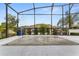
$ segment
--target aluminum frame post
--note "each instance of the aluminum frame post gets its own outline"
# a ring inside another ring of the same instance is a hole
[[[8,38],[8,3],[5,4],[6,10],[6,38]]]

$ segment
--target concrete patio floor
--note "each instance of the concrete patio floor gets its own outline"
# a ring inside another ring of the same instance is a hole
[[[79,56],[79,45],[69,45],[71,46],[65,45],[67,46],[61,45],[57,46],[56,44],[56,46],[54,45],[52,46],[4,46],[0,47],[0,56]]]
[[[25,45],[27,46],[23,45],[22,44],[24,43],[21,43],[21,45],[14,44],[16,45],[11,45],[11,41],[12,43],[13,44],[15,43],[13,42],[17,42],[20,43],[22,41],[26,43],[26,39],[25,39],[24,40],[20,38],[28,38],[30,36],[18,36],[20,37],[16,36],[18,37],[14,36],[16,37],[7,38],[7,41],[6,39],[0,40],[0,46],[1,44],[0,49],[0,56],[79,56],[79,45],[77,44],[78,45],[74,44],[76,45],[73,44],[67,45],[67,43],[66,44],[66,45],[61,44],[63,45],[59,44],[61,45]],[[68,41],[72,43],[73,42],[79,43],[79,36],[54,36],[55,38],[59,37],[60,39],[56,39],[61,41],[63,40],[61,40],[62,38],[67,42],[68,42]],[[47,44],[48,41],[50,44],[51,39],[49,42],[47,39],[45,43]],[[42,40],[43,39],[39,39],[38,41]],[[9,43],[10,45],[5,45]],[[20,39],[19,42],[18,41],[18,39]],[[50,37],[52,36],[50,35],[49,35]],[[33,38],[33,36],[30,37]],[[55,41],[53,38],[54,42],[55,42]],[[45,41],[44,39],[43,41]],[[28,39],[27,40],[28,42]]]
[[[30,46],[37,45],[79,45],[79,43],[66,39],[58,37],[59,36],[51,36],[47,35],[49,36],[45,35],[46,36],[42,35],[37,35],[33,36],[35,35],[31,36],[33,35],[29,36],[25,35],[27,36],[24,36],[21,38],[10,42],[5,45],[6,46],[23,46],[32,45]]]

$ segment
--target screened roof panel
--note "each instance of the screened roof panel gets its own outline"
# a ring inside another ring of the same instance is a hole
[[[36,10],[35,14],[51,14],[51,7],[47,8],[36,9],[35,12]]]
[[[14,3],[10,4],[11,7],[15,9],[15,10],[19,12],[25,10],[33,8],[33,4],[31,3]]]
[[[55,6],[63,6],[69,3],[54,3]]]
[[[20,18],[19,22],[19,26],[22,26],[27,25],[27,26],[35,24],[34,23],[34,16],[32,15],[20,15],[19,20]]]
[[[35,3],[35,7],[39,7],[50,6],[53,4],[51,3]]]
[[[35,21],[36,19],[35,23],[38,24],[51,24],[51,16],[49,15],[36,15],[36,17]]]
[[[63,7],[64,12],[63,13],[65,14],[69,12],[69,6],[67,5]]]
[[[14,8],[16,11],[21,12],[21,11],[29,10],[29,9],[32,9],[33,10],[34,7],[33,7],[33,3],[12,3],[12,4],[10,4],[11,7]],[[38,7],[45,7],[45,6],[50,6],[46,8],[50,9],[53,3],[34,3],[35,4],[35,8],[39,8],[39,12],[41,12],[44,11],[44,9],[42,9]],[[54,3],[54,7],[58,6],[57,8],[58,8],[58,10],[61,9],[59,7],[62,7],[62,5],[67,5],[67,3]],[[56,8],[54,10],[56,10]],[[27,11],[27,12],[30,13]],[[35,12],[38,13],[38,12]],[[48,12],[48,13],[50,13]],[[64,7],[65,7],[65,6]],[[22,7],[22,8],[21,7]],[[41,9],[41,10],[40,9]],[[37,11],[37,10],[36,10]],[[46,10],[45,10],[46,11]],[[61,11],[60,11],[61,12]],[[23,12],[24,13],[24,12]],[[26,12],[25,13],[26,13]],[[33,12],[32,12],[33,13]]]
[[[1,3],[0,4],[0,26],[2,22],[5,22],[5,18],[4,20],[5,16],[5,5]]]
[[[62,8],[60,7],[54,7],[52,11],[52,14],[62,14]]]
[[[71,10],[71,13],[79,13],[79,4],[74,4]]]

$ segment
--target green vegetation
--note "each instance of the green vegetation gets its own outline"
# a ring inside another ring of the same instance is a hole
[[[38,35],[38,29],[36,27],[34,30],[34,34],[37,35]]]
[[[78,16],[79,16],[79,14],[70,15],[71,16],[67,15],[66,17],[64,17],[64,19],[60,19],[59,22],[57,24],[61,28],[62,28],[62,31],[64,31],[64,33],[63,34],[67,34],[68,30],[67,28],[69,28],[69,29],[79,29],[79,23],[77,23],[79,21],[79,17]],[[65,29],[63,30],[63,28],[62,28],[62,24],[63,24],[63,26],[65,26]],[[72,35],[76,35],[72,33]],[[64,20],[62,21],[62,20]],[[62,23],[63,22],[63,23]],[[75,23],[76,23],[76,24]]]
[[[31,26],[33,28],[35,29],[33,31],[34,33],[34,35],[38,35],[39,32],[42,36],[43,35],[46,33],[49,34],[50,30],[48,29],[52,26],[48,24],[36,24],[35,27],[36,28],[34,28],[34,26],[35,25],[27,26],[25,26],[30,28],[26,28],[27,32],[26,30],[27,34],[29,34],[30,36],[31,32]]]
[[[16,35],[16,23],[17,25],[16,17],[10,14],[8,14],[8,36],[11,36]],[[1,23],[0,28],[0,35],[1,33],[0,38],[5,38],[6,26],[6,22],[2,22],[4,23]]]
[[[49,28],[48,27],[46,31],[48,36],[50,33]]]
[[[35,27],[39,28],[39,31],[38,31],[41,35],[45,35],[43,34],[48,33],[49,35],[49,29],[46,28],[49,28],[51,26],[48,24],[36,24]],[[47,31],[45,30],[47,29]]]
[[[62,24],[63,24],[63,26],[69,25],[70,24],[70,26],[69,27],[72,27],[73,24],[73,18],[72,15],[69,16],[69,15],[64,18],[64,20],[62,19],[59,20],[59,22],[57,23],[57,25],[60,25],[60,27],[62,27]],[[70,18],[70,19],[69,19]],[[62,22],[63,22],[63,23]],[[61,25],[60,24],[61,24]]]
[[[29,27],[27,30],[27,34],[30,35],[31,35],[31,29]]]
[[[10,14],[8,14],[8,36],[12,36],[16,35],[17,30],[16,26],[17,22],[16,17]],[[45,34],[49,35],[51,30],[51,25],[49,24],[37,24],[36,23],[35,28],[33,31],[35,35],[39,35],[38,34],[39,31],[40,35],[45,35]],[[78,29],[79,27],[79,22],[78,25],[74,26],[72,25],[74,24],[73,20],[73,16],[70,15],[71,16],[67,15],[69,16],[66,16],[64,20],[64,24],[62,25],[66,25],[65,26],[70,24],[69,28],[70,27],[76,29]],[[59,31],[60,34],[62,32],[65,36],[68,32],[68,29],[60,27],[63,29],[59,29],[56,27],[52,26],[53,31],[52,34],[57,35]],[[0,38],[5,38],[6,28],[6,22],[2,22],[0,26]],[[30,25],[32,26],[28,26],[27,30],[25,29],[23,30],[25,34],[31,35],[31,27],[34,28],[34,25]],[[59,20],[58,25],[61,24],[62,24],[62,20],[63,19]],[[71,33],[71,35],[79,35],[79,34],[75,33]],[[70,19],[69,20],[69,18],[70,18]]]
[[[53,30],[53,35],[57,35],[57,29],[55,27]]]
[[[71,35],[78,35],[79,37],[79,33],[71,33]]]

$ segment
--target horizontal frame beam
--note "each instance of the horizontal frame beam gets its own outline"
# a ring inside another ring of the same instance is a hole
[[[61,14],[34,14],[37,15],[63,15]],[[21,15],[35,15],[33,14],[18,14]],[[73,14],[79,14],[79,13],[70,13]],[[62,14],[65,15],[70,15],[68,14]]]
[[[37,15],[63,15],[61,14],[34,14]],[[33,14],[18,14],[21,15],[35,15]],[[62,14],[65,15],[69,15],[67,14]]]

